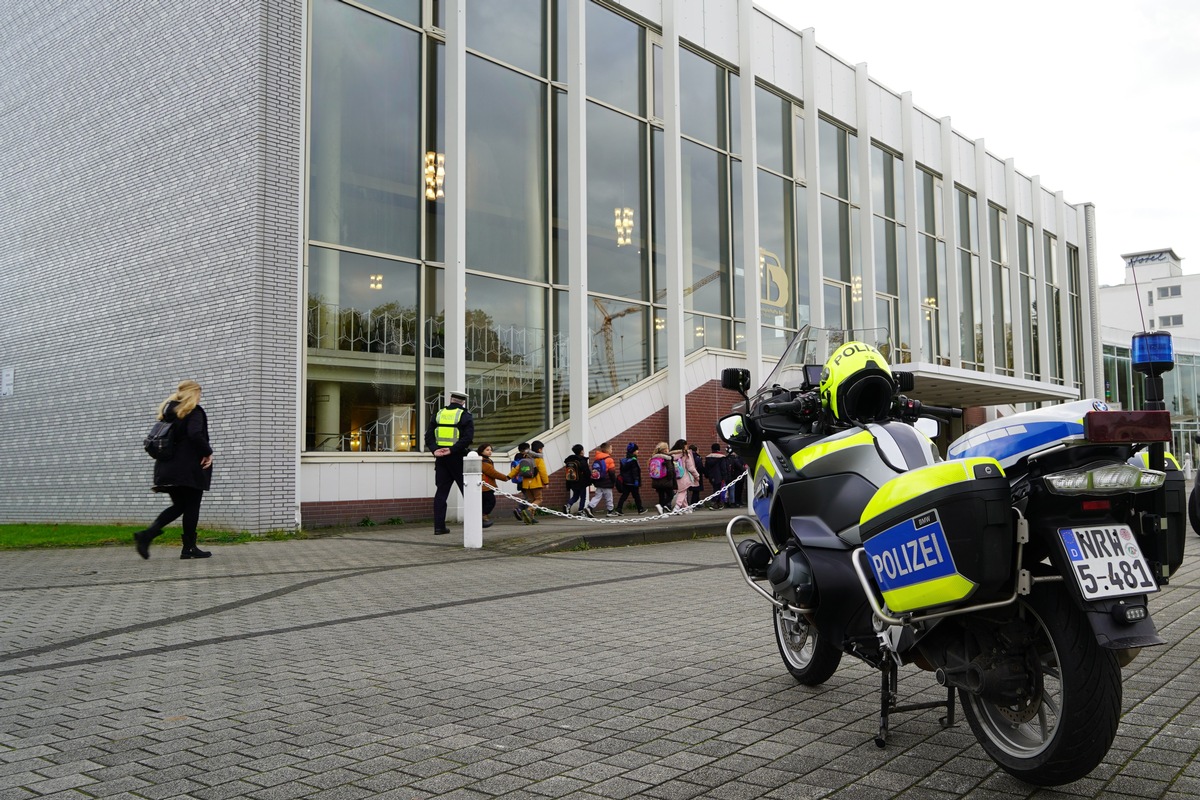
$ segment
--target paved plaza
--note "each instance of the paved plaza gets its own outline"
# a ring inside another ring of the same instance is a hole
[[[876,749],[878,675],[850,658],[823,688],[798,687],[782,666],[773,641],[768,605],[743,586],[724,538],[696,538],[644,546],[533,554],[582,524],[549,519],[540,526],[498,526],[487,532],[484,550],[464,550],[459,535],[433,537],[424,527],[362,528],[327,538],[219,546],[209,561],[179,561],[176,548],[155,547],[149,562],[137,558],[132,547],[0,553],[0,798],[395,798],[783,798],[1200,797],[1200,672],[1195,668],[1200,651],[1200,537],[1189,534],[1186,567],[1151,606],[1167,646],[1147,650],[1125,670],[1124,715],[1113,750],[1092,776],[1057,790],[1035,790],[1007,776],[986,757],[964,722],[941,730],[937,710],[893,716],[890,745]],[[906,701],[935,700],[941,695],[930,674],[904,667],[900,687]],[[661,534],[670,525],[646,523]]]

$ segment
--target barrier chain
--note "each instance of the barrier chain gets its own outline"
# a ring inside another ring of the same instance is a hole
[[[735,478],[728,482],[725,486],[693,504],[679,508],[660,514],[649,516],[644,514],[627,516],[623,514],[620,518],[604,517],[589,517],[581,512],[577,514],[567,514],[562,511],[540,506],[528,501],[514,493],[506,493],[495,490],[497,496],[511,499],[521,505],[556,516],[578,521],[587,521],[602,524],[618,525],[644,523],[648,521],[689,513],[735,486],[738,482],[748,477],[748,470],[745,470]]]

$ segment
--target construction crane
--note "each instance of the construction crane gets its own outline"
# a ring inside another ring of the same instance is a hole
[[[628,315],[645,309],[645,305],[631,305],[618,311],[610,313],[603,298],[598,297],[592,297],[593,303],[603,318],[598,333],[602,336],[610,380],[613,391],[619,386],[613,340],[613,321]],[[690,295],[707,284],[721,277],[722,273],[718,271],[714,271],[684,289],[683,293],[685,297]],[[661,301],[666,293],[665,288],[657,291],[654,298],[655,302]]]

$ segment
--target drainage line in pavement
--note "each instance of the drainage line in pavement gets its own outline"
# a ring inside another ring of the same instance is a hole
[[[271,636],[426,612],[560,592],[635,581],[677,576],[685,574],[722,568],[726,565],[703,565],[684,569],[571,584],[442,603],[428,604],[412,608],[368,614],[251,633],[223,636],[136,651],[0,671],[0,677],[50,671],[70,667],[103,663]],[[198,614],[187,614],[123,629],[119,632],[129,632],[159,626],[165,623],[194,619]],[[331,577],[304,583],[285,590],[279,590],[259,597],[278,596],[319,583],[339,579]],[[246,601],[239,601],[210,609],[208,613],[243,606]],[[83,637],[76,641],[80,643],[115,634],[111,632]],[[359,575],[390,570],[396,567],[385,567],[379,569],[363,571]],[[22,655],[38,655],[38,651],[25,651]],[[56,645],[49,649],[61,649],[64,645]]]

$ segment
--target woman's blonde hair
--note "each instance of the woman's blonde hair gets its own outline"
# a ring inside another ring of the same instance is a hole
[[[174,401],[178,403],[174,410],[175,416],[181,420],[190,414],[198,404],[201,393],[201,387],[195,380],[184,380],[179,383],[176,391],[159,406],[158,419],[162,419],[167,406]]]
[[[659,442],[656,447],[654,453],[665,453],[669,452],[668,444],[665,442]]]

